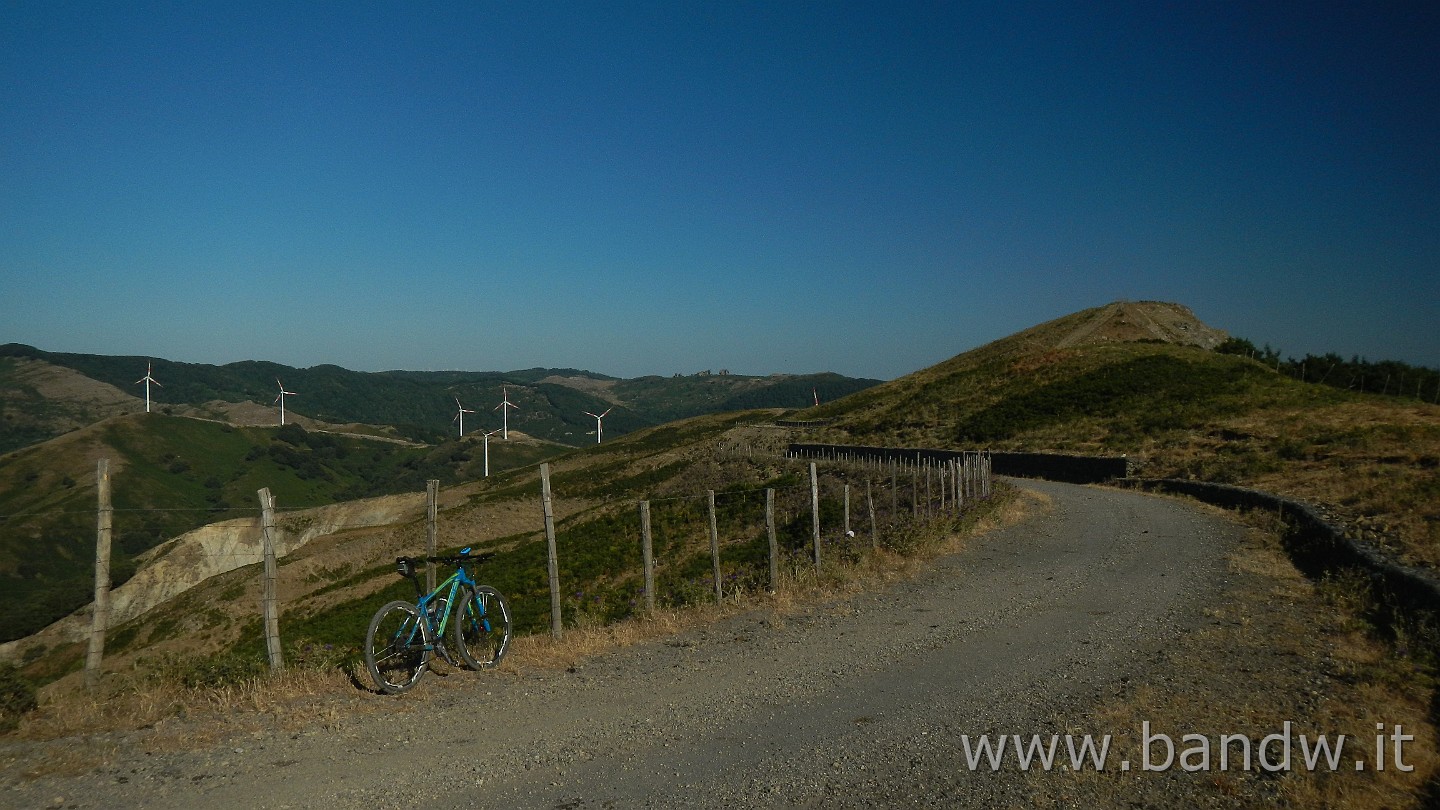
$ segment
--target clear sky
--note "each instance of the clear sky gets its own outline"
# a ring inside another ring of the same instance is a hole
[[[0,339],[55,351],[144,355],[211,364],[250,359],[366,370],[576,367],[624,377],[726,368],[738,374],[818,371],[892,379],[1047,319],[1118,299],[1180,301],[1212,325],[1296,355],[1329,351],[1440,366],[1440,4],[1425,2],[968,3],[716,2],[80,2],[0,2]]]

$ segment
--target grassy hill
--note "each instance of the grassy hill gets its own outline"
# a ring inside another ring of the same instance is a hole
[[[135,384],[148,366],[163,387],[152,389],[153,407],[163,413],[209,417],[242,424],[278,423],[276,378],[297,395],[287,399],[287,411],[293,420],[311,424],[383,426],[393,436],[433,444],[455,435],[456,399],[476,413],[466,415],[466,431],[496,430],[502,426],[497,407],[505,392],[517,408],[510,413],[509,426],[541,439],[579,447],[594,435],[594,420],[585,414],[611,411],[604,422],[605,434],[613,437],[678,418],[750,407],[802,407],[812,404],[812,389],[831,399],[879,382],[829,374],[759,377],[719,374],[643,378],[627,381],[575,369],[533,369],[509,372],[415,371],[357,372],[330,365],[299,369],[268,362],[246,361],[217,366],[139,357],[54,353],[18,344],[0,345],[0,452],[27,446],[108,416],[143,411],[143,389]],[[244,410],[228,406],[246,402],[256,404]]]
[[[1440,567],[1440,407],[1422,401],[1355,392],[1296,379],[1257,359],[1214,351],[1220,335],[1197,321],[1180,330],[1185,318],[1170,304],[1135,303],[1085,310],[986,345],[929,368],[803,413],[803,417],[835,419],[817,441],[1001,449],[1127,455],[1143,476],[1192,478],[1253,486],[1317,503],[1352,521],[1356,534],[1410,561]],[[1135,312],[1149,308],[1168,314],[1175,326],[1168,340],[1134,328]],[[1174,336],[1203,335],[1190,344]]]
[[[724,584],[730,590],[762,588],[768,566],[763,517],[763,487],[776,487],[778,534],[789,568],[811,572],[809,494],[804,464],[783,459],[780,452],[793,435],[769,426],[783,411],[763,410],[697,417],[639,431],[603,445],[569,451],[551,460],[558,547],[568,623],[599,623],[633,614],[641,600],[636,499],[651,499],[660,603],[676,605],[709,600],[712,587],[704,491],[716,489]],[[291,661],[328,647],[341,656],[354,655],[371,613],[386,600],[412,595],[409,584],[394,575],[393,557],[423,551],[425,526],[417,521],[346,529],[312,541],[282,559],[279,569],[283,634],[291,648]],[[543,632],[548,625],[549,604],[537,469],[533,466],[450,486],[443,492],[438,531],[441,550],[465,546],[497,552],[479,576],[508,595],[520,632]],[[140,618],[112,629],[106,657],[122,667],[132,660],[162,661],[167,653],[201,661],[199,668],[231,677],[235,667],[255,669],[264,661],[258,633],[258,570],[253,565],[216,576]],[[35,638],[23,648],[27,676],[42,682],[74,670],[83,658],[83,644]],[[839,526],[840,480],[831,476],[822,492],[822,514],[827,526]],[[827,552],[837,561],[855,557],[860,548],[840,539]],[[892,517],[882,503],[880,521],[913,520],[907,503]],[[910,530],[890,535],[900,542],[915,535]],[[280,519],[283,524],[306,519],[299,513]]]
[[[771,426],[779,409],[698,416],[630,432],[598,446],[585,446],[551,458],[566,614],[574,622],[598,622],[630,614],[638,597],[637,498],[652,499],[662,596],[676,604],[704,598],[709,574],[703,503],[696,497],[709,488],[718,491],[725,578],[735,588],[756,587],[763,546],[755,495],[764,486],[779,488],[782,544],[802,559],[808,527],[802,469],[773,453],[790,440],[1129,455],[1142,475],[1192,477],[1251,485],[1326,505],[1351,521],[1358,533],[1412,562],[1440,566],[1440,489],[1434,472],[1440,459],[1440,408],[1430,404],[1350,391],[1296,379],[1257,359],[1215,351],[1227,338],[1172,303],[1125,302],[1076,313],[983,346],[928,369],[809,408],[799,416],[832,420],[826,427],[800,434]],[[330,647],[350,655],[375,607],[410,587],[392,573],[392,559],[424,548],[421,522],[343,529],[311,542],[281,561],[282,634],[300,650]],[[521,630],[541,630],[549,614],[535,468],[523,466],[481,481],[461,465],[441,501],[440,547],[497,551],[482,577],[510,595]],[[217,576],[153,612],[115,629],[111,647],[121,662],[167,651],[259,666],[258,575],[252,566]],[[717,397],[728,375],[694,375],[663,389],[655,380],[622,381],[574,372],[536,369],[524,380],[524,396],[576,396],[607,403],[649,396],[656,413]],[[302,439],[272,430],[250,442],[251,461],[194,472],[187,495],[209,509],[207,497],[249,499],[258,480],[246,477],[247,464],[275,464],[271,478],[293,473],[296,499],[317,484],[286,461]],[[368,457],[367,464],[389,473],[352,471],[351,487],[429,463],[474,464],[474,443]],[[77,644],[34,644],[26,647],[27,674],[44,680],[75,669],[82,653]],[[146,463],[163,467],[181,459],[163,440],[151,437]],[[98,430],[75,433],[76,452],[85,462],[69,474],[76,490],[93,459],[78,447]],[[811,401],[818,383],[788,377],[779,381]],[[761,389],[752,380],[727,381],[732,399]],[[832,524],[839,501],[832,484],[821,505]],[[454,386],[463,373],[444,373],[435,381]],[[216,445],[236,440],[217,425]],[[45,492],[65,491],[64,481],[48,481]],[[39,500],[10,508],[47,509]],[[301,453],[320,456],[324,442]],[[77,496],[89,511],[94,496]],[[16,486],[0,477],[0,492]],[[424,375],[396,373],[413,382]]]
[[[266,486],[284,506],[317,505],[387,493],[424,491],[426,480],[437,479],[447,483],[483,477],[484,454],[478,436],[424,447],[309,431],[295,424],[281,427],[243,427],[196,419],[144,413],[110,418],[0,459],[0,642],[23,636],[86,604],[93,593],[97,460],[109,459],[114,509],[112,578],[118,585],[132,574],[136,557],[166,540],[201,525],[230,518],[254,516],[257,490]],[[519,437],[510,442],[491,441],[490,465],[493,472],[531,464],[564,448]]]

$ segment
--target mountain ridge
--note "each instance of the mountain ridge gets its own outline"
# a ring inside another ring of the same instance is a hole
[[[540,439],[581,447],[594,432],[593,413],[611,410],[603,426],[610,437],[682,417],[728,410],[736,396],[746,395],[746,407],[805,407],[817,396],[830,400],[880,382],[831,374],[750,376],[706,373],[668,378],[655,376],[628,380],[572,368],[536,368],[505,372],[415,371],[356,372],[328,363],[301,369],[265,361],[248,360],[217,366],[144,357],[50,353],[22,343],[0,344],[0,453],[38,442],[102,417],[145,409],[134,381],[151,369],[160,387],[151,391],[152,408],[169,414],[195,416],[249,425],[264,424],[267,409],[278,423],[278,407],[272,403],[280,379],[296,399],[286,398],[287,417],[313,427],[355,426],[354,430],[432,444],[456,434],[457,399],[466,410],[468,431],[502,429],[498,405],[504,397],[519,407],[509,413],[509,425]]]

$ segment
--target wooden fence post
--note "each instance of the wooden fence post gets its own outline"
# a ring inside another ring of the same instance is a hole
[[[850,509],[850,486],[847,482],[843,487],[843,528],[844,536],[849,537],[851,534]]]
[[[812,517],[812,527],[814,560],[817,573],[821,570],[821,539],[818,476],[815,462],[811,462],[809,466],[811,495]]]
[[[982,456],[978,450],[973,456],[972,461],[972,487],[976,498],[983,498],[984,494],[983,485],[983,471]]]
[[[97,466],[97,538],[95,572],[95,589],[91,628],[84,675],[85,686],[91,688],[95,687],[100,679],[105,635],[109,618],[110,560],[113,512],[111,501],[110,478],[108,472],[108,459],[99,459]]]
[[[263,556],[262,603],[263,628],[269,665],[272,673],[283,670],[283,659],[278,626],[278,609],[276,593],[277,574],[275,552],[274,498],[267,487],[258,491],[261,510],[261,520]]]
[[[654,578],[654,564],[649,500],[639,502],[639,513],[641,525],[641,539],[645,597],[645,604],[647,612],[653,613],[655,609]]]
[[[559,587],[558,562],[550,481],[550,469],[548,463],[541,463],[540,468],[542,495],[542,506],[547,547],[547,563],[549,584],[551,599],[551,631],[553,639],[561,639],[563,633],[561,605]]]
[[[716,512],[716,495],[714,490],[707,490],[709,533],[709,538],[712,560],[715,597],[717,604],[721,603],[723,597],[717,523]]]
[[[873,495],[873,487],[872,480],[867,477],[866,482],[866,502],[869,520],[871,545],[872,549],[878,549],[878,535],[876,521],[876,516]]]
[[[919,463],[917,458],[916,464],[912,468],[912,516],[918,518],[920,513],[919,508],[920,503],[919,494],[918,477]]]
[[[765,519],[769,550],[769,577],[770,589],[772,593],[777,589],[778,573],[778,547],[775,524],[774,510],[775,490],[768,487],[765,491]]]
[[[925,490],[926,494],[925,501],[925,516],[929,518],[934,516],[934,506],[932,486],[932,474],[933,468],[928,457],[925,460]]]
[[[427,517],[426,550],[427,561],[426,566],[426,594],[434,591],[436,584],[436,566],[434,562],[427,559],[436,555],[439,480],[427,480]]]

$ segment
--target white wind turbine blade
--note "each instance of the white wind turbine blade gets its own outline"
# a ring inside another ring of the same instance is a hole
[[[152,364],[147,362],[147,370],[145,376],[133,384],[139,384],[143,383],[145,387],[146,414],[151,411],[150,386],[152,383],[158,387],[163,387],[153,378],[152,371]]]
[[[508,401],[508,387],[502,386],[502,403],[496,406],[495,410],[500,410],[502,414],[502,439],[508,441],[508,410],[512,408],[518,410],[518,406]]]

